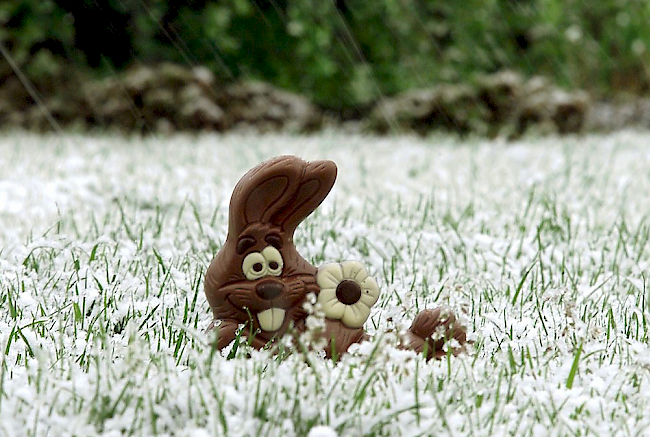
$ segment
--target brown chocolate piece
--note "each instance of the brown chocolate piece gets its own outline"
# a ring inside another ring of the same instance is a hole
[[[299,255],[293,241],[293,235],[297,226],[320,205],[332,188],[337,174],[336,165],[330,161],[306,162],[294,156],[282,156],[268,160],[246,173],[235,187],[230,203],[228,235],[224,244],[211,263],[205,277],[204,289],[214,317],[218,334],[216,348],[223,349],[237,337],[238,328],[242,326],[241,334],[254,347],[259,349],[285,334],[292,325],[297,334],[305,331],[305,320],[308,314],[304,307],[308,293],[318,295],[318,304],[325,314],[325,331],[319,334],[326,342],[326,356],[331,357],[345,353],[351,344],[368,339],[363,326],[379,296],[379,288],[360,263],[349,261],[338,264],[327,264],[317,269]],[[427,351],[427,357],[440,357],[444,340],[454,337],[462,344],[465,340],[464,331],[452,315],[447,318],[439,310],[426,310],[417,316],[402,346],[420,352]],[[443,329],[442,340],[435,338],[436,329]]]
[[[457,355],[464,350],[463,346],[466,342],[466,331],[458,321],[451,310],[444,308],[437,308],[433,310],[426,309],[422,311],[417,315],[409,329],[402,340],[401,346],[406,349],[412,349],[418,352],[426,355],[427,359],[436,358],[441,358],[447,355],[443,347],[448,340],[455,339],[458,343],[458,347],[453,347],[448,351],[453,355]]]
[[[346,353],[351,345],[366,340],[370,338],[365,332],[363,328],[351,328],[344,325],[341,321],[337,320],[325,319],[325,331],[320,335],[326,341],[324,350],[327,358],[336,358],[345,353]]]

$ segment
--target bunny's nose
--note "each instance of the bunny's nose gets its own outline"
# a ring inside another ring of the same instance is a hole
[[[274,282],[263,282],[259,283],[256,287],[256,293],[261,297],[265,299],[270,300],[280,295],[284,289],[284,285],[281,283],[273,281]]]

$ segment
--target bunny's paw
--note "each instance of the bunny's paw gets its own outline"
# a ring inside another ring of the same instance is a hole
[[[320,290],[317,302],[325,317],[325,328],[320,337],[326,340],[325,352],[328,358],[333,358],[346,352],[351,345],[368,339],[369,337],[364,331],[363,326],[370,314],[371,309],[379,299],[379,288],[377,282],[368,273],[364,266],[356,261],[346,261],[341,263],[329,263],[318,268],[316,279]]]

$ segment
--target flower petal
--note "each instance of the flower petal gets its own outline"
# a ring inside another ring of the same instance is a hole
[[[378,285],[374,278],[368,276],[363,282],[359,284],[361,288],[362,292],[362,300],[370,307],[374,305],[377,301],[380,293]]]
[[[345,310],[341,320],[343,324],[351,328],[358,328],[362,327],[365,322],[368,318],[370,313],[370,309],[365,305],[357,303],[353,305],[345,306]]]
[[[325,317],[332,319],[339,319],[343,316],[346,306],[338,300],[335,289],[324,289],[319,292],[318,298],[318,302],[325,313]]]
[[[368,293],[362,292],[361,296],[359,300],[356,304],[365,306],[369,309],[374,306],[378,299],[378,296],[374,296]]]
[[[317,282],[318,286],[322,289],[327,288],[336,288],[343,279],[343,274],[342,269],[340,264],[336,263],[329,263],[319,267],[317,273]]]
[[[364,266],[360,262],[356,261],[346,261],[341,264],[344,279],[354,280],[359,283],[368,277],[368,273]]]

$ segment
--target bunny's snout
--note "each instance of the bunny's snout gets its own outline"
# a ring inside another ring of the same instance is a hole
[[[264,281],[256,285],[256,292],[261,298],[269,300],[274,299],[282,293],[284,289],[284,284],[280,282],[272,281]]]

